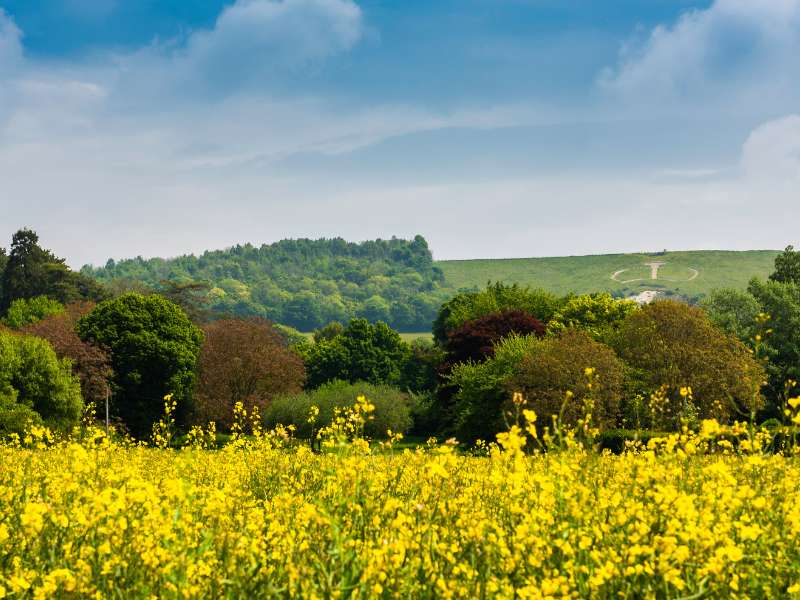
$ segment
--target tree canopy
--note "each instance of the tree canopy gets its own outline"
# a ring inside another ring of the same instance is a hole
[[[146,260],[140,257],[116,262],[111,260],[102,268],[85,267],[81,271],[115,287],[130,287],[131,282],[143,283],[175,300],[190,312],[198,309],[238,316],[258,316],[305,331],[312,331],[332,321],[346,322],[356,317],[385,322],[402,331],[422,331],[429,328],[444,297],[440,288],[444,276],[434,262],[425,238],[418,236],[411,240],[392,239],[350,243],[340,238],[313,240],[306,239],[286,240],[258,247],[248,244],[217,251],[208,251],[199,256],[189,255],[167,260],[158,258]]]
[[[152,425],[162,413],[165,395],[173,394],[178,406],[177,419],[184,422],[191,410],[190,406],[195,376],[195,369],[203,338],[201,330],[192,324],[184,312],[175,304],[157,295],[144,296],[131,293],[99,304],[78,322],[78,333],[83,340],[109,349],[114,373],[113,383],[114,391],[112,406],[115,415],[122,419],[135,436],[148,435]]]

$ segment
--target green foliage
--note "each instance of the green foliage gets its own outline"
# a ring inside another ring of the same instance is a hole
[[[560,306],[560,300],[551,293],[538,289],[534,290],[516,285],[506,285],[498,282],[494,284],[488,284],[485,289],[475,292],[461,292],[442,305],[433,326],[434,337],[438,344],[443,346],[447,340],[448,333],[458,328],[466,322],[495,313],[514,309],[521,310],[531,315],[543,323],[547,324]]]
[[[66,360],[59,360],[52,348],[45,340],[0,331],[0,430],[20,432],[19,427],[35,414],[47,425],[58,430],[65,430],[78,423],[83,407],[79,380],[71,373],[71,363]],[[34,416],[34,421],[40,420]]]
[[[142,282],[155,289],[166,289],[168,281],[177,286],[204,284],[209,288],[204,294],[204,308],[217,312],[242,316],[259,316],[305,331],[312,331],[331,321],[346,322],[355,317],[384,321],[403,331],[425,331],[429,328],[439,306],[448,294],[439,290],[443,280],[441,272],[434,264],[426,240],[418,236],[410,241],[397,239],[350,243],[339,238],[315,240],[287,240],[259,247],[247,244],[220,251],[209,251],[200,256],[190,255],[168,260],[138,258],[116,262],[110,261],[102,268],[84,267],[83,272],[106,282],[125,280]],[[192,292],[192,299],[196,302],[198,294]],[[177,289],[183,298],[185,290]]]
[[[344,326],[337,321],[334,321],[315,331],[313,337],[315,343],[332,340],[344,332]]]
[[[541,426],[551,425],[553,416],[557,416],[561,424],[576,426],[579,419],[585,419],[587,414],[591,414],[590,427],[598,427],[601,431],[616,426],[618,418],[624,378],[624,365],[609,347],[596,341],[587,332],[569,327],[556,335],[544,339],[531,347],[525,355],[510,383],[512,390],[522,393],[526,401],[525,406],[535,411]]]
[[[315,431],[330,424],[336,408],[343,409],[352,407],[357,397],[363,395],[375,406],[374,418],[366,423],[365,430],[366,435],[371,438],[385,438],[389,428],[394,432],[406,432],[412,425],[409,397],[396,388],[383,385],[374,385],[363,382],[350,383],[339,381],[332,381],[315,390],[299,394],[281,397],[274,400],[264,414],[266,428],[272,428],[279,424],[295,426],[297,437],[308,439],[312,434],[312,425],[307,422],[312,405],[320,410],[313,427]]]
[[[449,422],[453,432],[462,442],[472,442],[478,439],[493,440],[495,435],[506,428],[503,412],[503,407],[512,395],[507,384],[517,371],[525,356],[536,346],[539,338],[534,335],[523,336],[511,335],[495,345],[494,356],[481,363],[470,362],[454,365],[448,381],[457,390],[453,399],[452,414],[445,417]]]
[[[793,246],[789,245],[784,251],[775,258],[774,269],[773,273],[769,276],[769,280],[781,283],[792,283],[800,285],[800,252],[794,250]]]
[[[78,332],[82,339],[109,349],[114,373],[113,385],[115,389],[112,405],[115,415],[121,418],[135,436],[148,435],[153,423],[157,421],[163,408],[163,396],[172,392],[178,404],[177,420],[184,421],[191,408],[190,402],[195,376],[195,369],[203,338],[202,333],[177,305],[157,295],[144,296],[132,293],[98,304],[94,310],[79,321]]]
[[[618,354],[627,364],[638,372],[647,391],[651,394],[663,387],[663,402],[649,404],[652,410],[658,410],[662,416],[655,426],[678,427],[681,418],[715,418],[722,422],[750,417],[751,411],[757,409],[762,401],[759,391],[764,377],[764,371],[741,342],[716,328],[702,310],[676,301],[656,301],[629,315],[613,339],[613,344]],[[681,396],[680,389],[691,386],[693,397]]]
[[[607,293],[595,293],[571,297],[556,312],[548,325],[548,332],[556,333],[568,328],[578,328],[585,331],[596,340],[602,340],[619,327],[620,323],[631,313],[638,309],[637,303],[629,300],[617,300]]]
[[[51,315],[63,314],[66,308],[60,303],[45,296],[38,296],[30,299],[19,298],[13,301],[8,309],[6,317],[2,320],[3,324],[13,329],[20,329],[28,325],[34,324]]]
[[[772,280],[765,282],[753,279],[749,289],[758,302],[762,311],[769,315],[768,327],[771,331],[764,339],[761,349],[769,360],[767,368],[769,377],[768,396],[771,401],[772,412],[770,416],[778,416],[783,407],[784,397],[784,385],[787,380],[800,381],[800,285],[793,283],[786,283]]]
[[[352,382],[363,381],[375,384],[401,385],[405,364],[411,353],[409,345],[401,339],[400,335],[383,322],[372,324],[365,319],[353,319],[341,334],[332,339],[297,346],[306,364],[308,388],[315,388],[329,381],[338,380]]]
[[[61,259],[39,246],[37,233],[27,229],[23,229],[14,234],[10,252],[7,259],[1,260],[0,264],[5,263],[1,278],[0,314],[4,314],[15,300],[46,296],[63,304],[84,300],[98,300],[106,298],[108,294],[96,281],[79,273],[72,272]]]
[[[758,302],[754,296],[747,292],[729,288],[712,290],[710,295],[701,301],[700,305],[706,312],[712,323],[723,331],[747,344],[751,344],[757,332],[757,318],[761,309]]]

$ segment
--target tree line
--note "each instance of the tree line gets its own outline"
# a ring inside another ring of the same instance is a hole
[[[456,438],[466,443],[493,439],[521,407],[535,411],[544,425],[556,414],[564,424],[606,431],[671,431],[698,426],[703,419],[782,423],[787,398],[797,395],[794,381],[800,380],[800,258],[791,246],[777,259],[774,272],[767,281],[752,280],[748,291],[717,290],[697,306],[666,299],[643,306],[603,294],[557,296],[545,291],[495,283],[483,289],[457,293],[438,306],[431,338],[407,342],[389,324],[357,317],[320,326],[311,338],[294,334],[260,316],[224,315],[203,308],[193,283],[145,293],[108,290],[69,270],[61,259],[40,248],[33,232],[23,230],[14,237],[9,253],[3,253],[2,298],[5,303],[0,329],[0,433],[20,432],[31,423],[44,423],[59,430],[74,427],[90,405],[99,406],[109,397],[116,432],[146,438],[161,415],[167,393],[177,404],[176,420],[183,429],[213,421],[222,432],[232,426],[237,405],[259,413],[265,424],[293,425],[300,435],[314,435],[307,416],[312,405],[320,409],[320,425],[364,392],[376,406],[375,437],[389,430]]]

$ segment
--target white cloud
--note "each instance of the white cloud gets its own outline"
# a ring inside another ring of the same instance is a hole
[[[800,0],[715,0],[708,9],[689,11],[671,26],[659,25],[641,40],[629,43],[623,48],[618,66],[601,74],[601,87],[624,101],[650,106],[666,106],[678,102],[685,111],[686,104],[713,101],[717,109],[723,107],[728,110],[784,108],[800,98],[800,80],[797,76],[797,61],[800,54]],[[695,104],[694,108],[700,110],[710,108]]]
[[[768,179],[774,181],[800,181],[800,115],[791,115],[786,117],[768,122],[755,129],[750,135],[743,146],[742,157],[742,165],[748,177],[759,179]]]

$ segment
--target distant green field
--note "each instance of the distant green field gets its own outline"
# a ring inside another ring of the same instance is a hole
[[[401,333],[399,334],[402,339],[409,343],[417,339],[423,338],[431,341],[433,337],[431,332],[413,332],[411,333]],[[306,338],[311,339],[313,338],[313,332],[303,332],[303,334]]]
[[[671,291],[690,297],[700,296],[720,287],[744,288],[753,276],[764,278],[770,274],[778,251],[770,250],[754,251],[680,251],[663,253],[600,255],[546,258],[457,260],[436,262],[444,273],[447,286],[454,290],[484,286],[489,280],[543,288],[559,294],[605,291],[633,295],[645,290]],[[653,279],[653,268],[646,263],[661,263]]]

